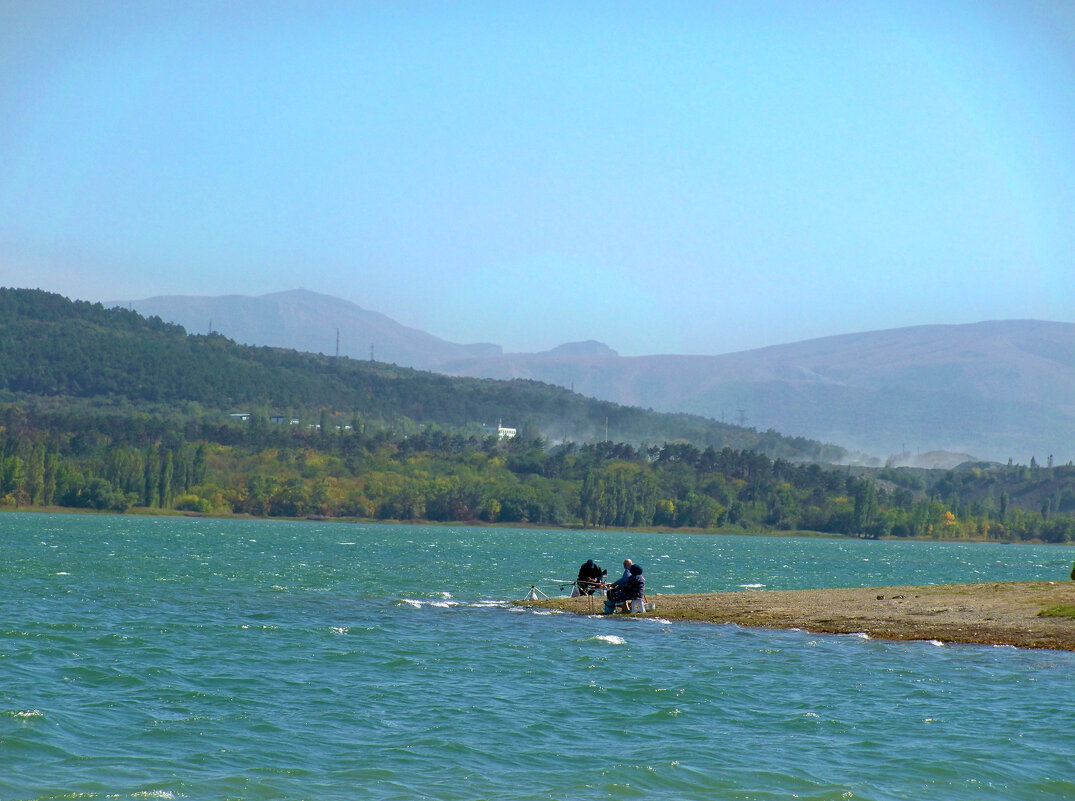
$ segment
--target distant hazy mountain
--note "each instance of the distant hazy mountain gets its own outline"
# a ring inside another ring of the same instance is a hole
[[[831,337],[718,356],[651,356],[627,358],[591,353],[568,358],[559,354],[508,354],[493,358],[463,360],[440,367],[449,374],[531,378],[571,387],[583,394],[654,409],[684,411],[833,443],[879,456],[902,453],[909,464],[916,453],[937,450],[962,452],[986,459],[1027,463],[1032,456],[1043,465],[1051,453],[1059,464],[1075,458],[1075,324],[1032,321],[1002,321],[963,325],[924,326]]]
[[[212,328],[242,343],[286,347],[312,352],[335,353],[336,329],[340,330],[340,354],[366,359],[373,344],[375,359],[457,375],[498,378],[530,378],[574,389],[584,395],[660,411],[681,411],[836,444],[880,457],[902,454],[905,464],[930,451],[948,451],[996,461],[1046,462],[1051,453],[1058,463],[1075,459],[1075,324],[1023,320],[927,326],[837,336],[725,355],[621,357],[601,342],[570,343],[539,354],[504,354],[498,344],[458,345],[398,324],[387,317],[339,299],[300,290],[257,297],[167,297],[125,302],[143,314],[154,314],[199,333]]]
[[[335,355],[339,331],[339,355],[362,359],[372,356],[378,361],[425,369],[453,360],[501,355],[501,347],[489,344],[459,345],[402,325],[382,314],[364,309],[348,301],[304,290],[294,290],[255,297],[238,295],[216,297],[166,296],[137,300],[113,301],[110,305],[129,307],[145,316],[158,316],[167,322],[179,323],[190,333],[206,333],[212,330],[243,344],[273,346],[329,355]]]

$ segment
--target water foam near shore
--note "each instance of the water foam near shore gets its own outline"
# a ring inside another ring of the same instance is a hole
[[[508,606],[533,582],[561,580],[591,555],[608,564],[633,554],[657,581],[697,591],[733,590],[745,583],[881,584],[901,570],[945,583],[974,570],[997,580],[1038,580],[1072,557],[1070,549],[888,547],[877,543],[451,528],[120,518],[0,514],[4,621],[0,631],[0,740],[0,797],[15,799],[136,797],[537,799],[574,796],[859,798],[1058,798],[1075,793],[1067,774],[1075,706],[1068,688],[1075,660],[1071,654],[910,643],[640,619],[538,614]]]

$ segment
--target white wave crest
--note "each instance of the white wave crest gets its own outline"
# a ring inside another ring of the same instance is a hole
[[[399,603],[408,605],[414,608],[419,609],[423,607],[450,608],[460,605],[455,601],[428,601],[404,598],[399,600]]]
[[[765,587],[767,585],[760,583],[751,583],[749,584],[745,584],[737,585],[741,588],[746,589],[757,589]]]
[[[605,642],[615,645],[622,645],[626,644],[626,640],[624,638],[617,635],[596,635],[590,639]]]

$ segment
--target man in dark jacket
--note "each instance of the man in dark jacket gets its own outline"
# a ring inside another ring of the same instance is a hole
[[[602,569],[591,559],[581,566],[576,582],[581,595],[593,595],[597,588],[601,585],[603,576],[608,572]]]

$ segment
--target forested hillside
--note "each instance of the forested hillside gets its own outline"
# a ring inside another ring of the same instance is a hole
[[[219,335],[188,335],[183,328],[124,309],[68,300],[58,295],[32,290],[0,289],[0,392],[26,397],[64,397],[81,400],[106,398],[167,407],[196,402],[206,410],[244,412],[260,409],[270,415],[298,415],[318,423],[324,410],[334,419],[359,414],[364,420],[402,432],[430,424],[479,433],[483,423],[535,428],[552,440],[584,441],[608,438],[637,444],[681,440],[704,446],[745,448],[796,460],[836,461],[844,454],[840,448],[798,438],[727,425],[695,415],[664,414],[591,399],[537,381],[455,378],[381,363],[300,353],[276,348],[241,346]]]
[[[977,465],[948,472],[901,468],[855,472],[804,462],[802,456],[823,446],[679,415],[671,416],[591,401],[535,382],[458,381],[381,364],[305,356],[286,351],[239,347],[220,337],[194,337],[154,319],[35,292],[0,290],[0,508],[53,507],[124,511],[133,507],[194,513],[599,526],[744,530],[815,531],[841,535],[1065,541],[1075,540],[1075,467]],[[593,439],[550,443],[541,426],[603,426],[605,416],[611,431],[629,430],[649,444]],[[474,417],[525,416],[527,422],[513,439],[484,436]],[[229,407],[251,410],[246,418],[231,417]],[[269,416],[286,410],[282,423]],[[730,443],[739,436],[753,447]]]

